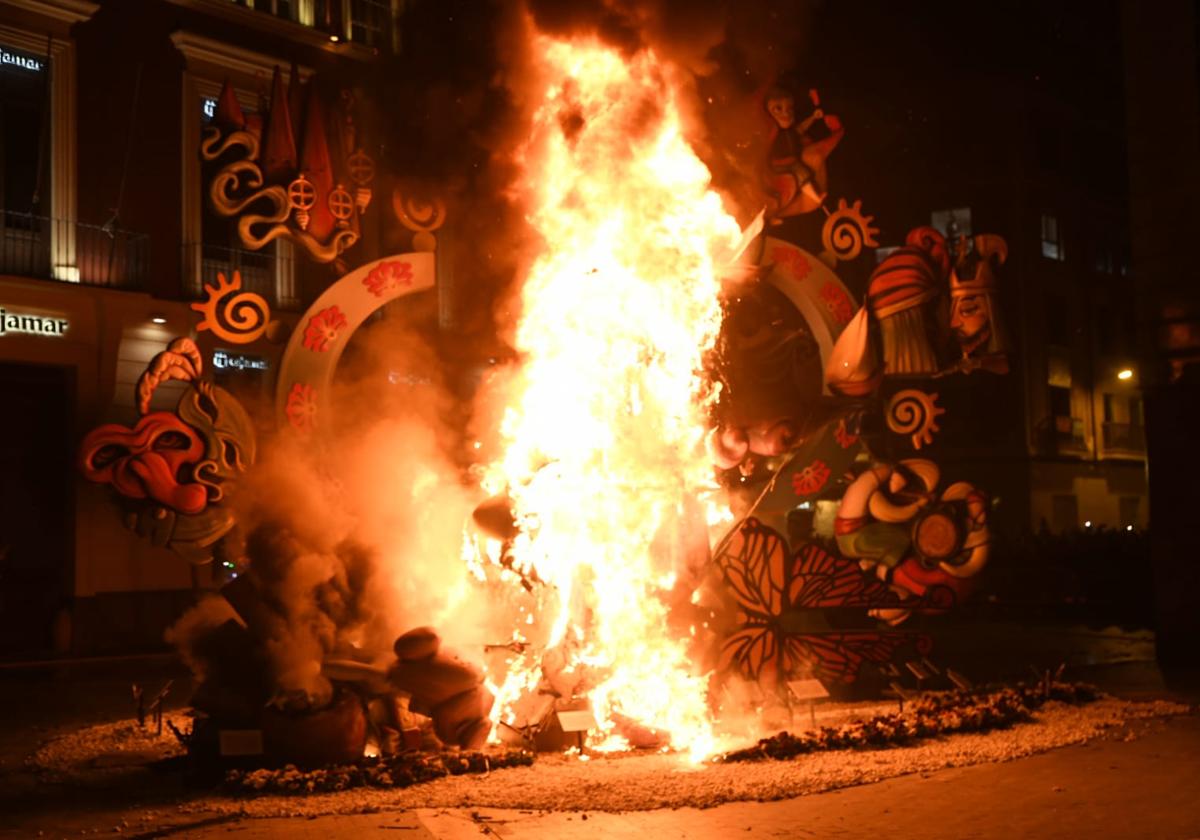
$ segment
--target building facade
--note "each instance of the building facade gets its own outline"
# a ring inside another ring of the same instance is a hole
[[[255,251],[241,245],[229,220],[214,216],[205,200],[209,174],[199,152],[202,130],[213,120],[223,88],[232,92],[248,122],[265,116],[275,72],[295,87],[316,79],[330,92],[361,90],[363,79],[398,50],[399,5],[391,0],[133,0],[97,3],[80,0],[15,0],[0,7],[0,166],[0,392],[4,393],[0,433],[0,657],[137,650],[161,645],[161,633],[208,575],[125,529],[106,488],[78,480],[74,453],[83,435],[98,424],[134,422],[133,386],[151,358],[175,336],[194,336],[215,379],[249,405],[270,406],[281,345],[264,338],[234,347],[197,328],[198,316],[190,307],[218,277],[239,271],[245,289],[262,294],[284,326],[343,270],[378,256],[380,216],[390,205],[386,196],[362,214],[359,241],[338,262],[320,265],[301,258],[284,238]],[[172,409],[180,393],[165,385],[151,407]]]

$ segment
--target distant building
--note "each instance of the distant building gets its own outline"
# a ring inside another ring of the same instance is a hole
[[[1131,264],[1122,87],[1119,11],[1114,3],[1100,3],[1081,14],[1071,8],[1039,7],[1037,26],[1029,26],[1013,61],[1021,63],[1002,109],[1010,115],[991,138],[1011,155],[986,177],[963,185],[949,206],[973,201],[976,229],[1003,233],[1012,249],[1003,277],[1015,287],[1008,321],[1017,349],[1028,463],[1028,525],[1057,532],[1079,528],[1144,529],[1149,523],[1144,422],[1134,300],[1137,278]],[[982,136],[963,145],[965,153],[987,140]]]

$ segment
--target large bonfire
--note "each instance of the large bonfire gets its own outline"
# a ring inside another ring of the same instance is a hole
[[[686,140],[676,71],[648,49],[627,55],[594,39],[563,40],[536,33],[531,36],[535,100],[528,136],[516,154],[521,174],[515,188],[539,243],[523,282],[515,345],[521,360],[505,397],[500,454],[487,470],[486,489],[508,496],[519,531],[503,550],[493,541],[486,554],[532,585],[534,603],[523,617],[521,641],[533,643],[523,655],[511,657],[507,673],[494,675],[500,719],[511,719],[554,661],[558,674],[574,675],[600,728],[592,744],[604,750],[628,745],[628,720],[659,731],[675,746],[701,756],[714,748],[706,679],[688,653],[689,632],[668,627],[667,594],[677,587],[689,514],[712,485],[712,468],[702,448],[709,406],[715,395],[702,370],[721,326],[718,268],[736,246],[741,230],[710,186],[710,174]]]

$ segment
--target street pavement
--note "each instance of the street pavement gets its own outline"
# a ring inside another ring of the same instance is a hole
[[[1200,839],[1200,718],[1193,716],[1153,724],[1134,741],[1102,741],[1066,748],[1012,762],[951,769],[776,802],[732,803],[704,810],[688,809],[624,813],[536,813],[496,810],[420,810],[406,813],[242,821],[187,830],[186,837],[243,840],[284,837],[309,838],[403,837],[409,840],[480,840],[481,836],[514,840],[594,840],[598,838],[652,838],[656,840],[726,840],[730,838],[947,838],[1106,838],[1136,840],[1151,838]]]
[[[175,664],[102,666],[33,673],[0,672],[0,838],[107,836],[146,838],[401,837],[416,840],[474,838],[633,838],[659,840],[744,837],[919,838],[1174,838],[1200,840],[1200,715],[1136,723],[1130,741],[1117,736],[1009,762],[941,770],[777,802],[728,804],[704,810],[682,809],[612,814],[588,812],[545,813],[484,809],[419,810],[312,818],[251,819],[183,811],[177,805],[190,794],[182,781],[169,782],[135,774],[119,789],[80,789],[46,784],[25,769],[21,760],[49,735],[69,728],[132,715],[129,680],[140,679],[151,693],[168,679],[176,679],[169,706],[185,705],[190,684]],[[1067,652],[1072,665],[1066,677],[1093,681],[1112,693],[1132,699],[1170,698],[1194,704],[1200,697],[1196,683],[1168,683],[1149,658],[1152,649],[1143,634],[1072,632],[1056,635],[1048,653],[1012,648],[1011,660],[995,666],[995,674],[1014,673],[1021,660],[1041,666]],[[1015,636],[995,627],[986,638]]]
[[[775,802],[731,803],[704,810],[684,809],[621,813],[542,813],[488,809],[419,810],[310,818],[239,819],[222,816],[197,815],[138,831],[130,814],[80,814],[0,831],[0,838],[104,835],[137,838],[173,837],[240,840],[383,837],[411,840],[594,840],[598,838],[637,838],[641,840],[724,840],[728,838],[921,838],[925,840],[980,838],[1087,838],[1196,840],[1200,833],[1200,719],[1195,715],[1141,724],[1134,740],[1101,740],[1013,761],[904,776],[872,784]]]

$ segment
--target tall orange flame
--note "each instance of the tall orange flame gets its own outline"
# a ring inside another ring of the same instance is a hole
[[[587,671],[591,708],[602,729],[598,748],[625,746],[614,722],[620,715],[669,733],[672,743],[700,756],[714,747],[704,679],[689,659],[686,642],[668,629],[665,593],[674,586],[679,560],[670,549],[686,508],[713,480],[702,442],[712,390],[704,384],[703,356],[713,346],[720,324],[718,264],[738,243],[740,229],[710,186],[710,174],[685,139],[675,72],[648,49],[628,56],[593,39],[567,41],[533,34],[537,104],[527,140],[516,153],[521,172],[516,191],[541,242],[524,281],[515,345],[523,358],[500,429],[505,450],[484,483],[509,494],[521,529],[511,552],[516,568],[545,582],[532,632],[571,669]],[[532,667],[522,673],[520,663],[499,691],[501,708],[536,682]]]

